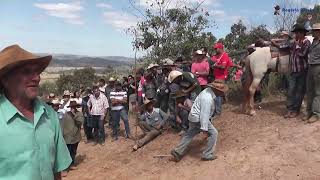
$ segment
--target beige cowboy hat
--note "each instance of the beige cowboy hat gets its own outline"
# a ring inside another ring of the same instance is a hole
[[[150,65],[149,63],[149,67],[148,65],[147,70],[149,70],[156,67],[160,67],[158,66],[160,65],[151,63]]]
[[[175,71],[171,71],[168,76],[168,79],[169,83],[172,83],[174,80],[175,79],[179,76],[183,75],[182,74],[182,72],[174,70]]]
[[[112,77],[110,77],[109,80],[109,82],[113,82],[117,80],[116,79]]]
[[[228,87],[224,82],[224,81],[215,80],[214,82],[207,84],[207,86],[222,92],[225,93],[227,92],[229,88]]]
[[[63,95],[64,96],[71,96],[71,94],[69,90],[64,90]]]
[[[313,23],[312,30],[320,30],[320,23],[315,23],[314,25]]]
[[[55,94],[54,93],[50,93],[49,96],[49,98],[54,98],[55,96]]]
[[[163,65],[164,66],[175,66],[174,61],[171,59],[167,58],[163,60],[162,59]]]
[[[6,73],[12,69],[24,63],[34,63],[38,64],[41,68],[40,67],[41,72],[48,66],[52,58],[52,56],[38,56],[31,53],[21,48],[21,47],[17,45],[13,45],[7,47],[0,52],[0,76]]]
[[[142,107],[143,109],[146,108],[147,105],[151,103],[155,103],[156,101],[153,99],[144,98],[143,104]]]

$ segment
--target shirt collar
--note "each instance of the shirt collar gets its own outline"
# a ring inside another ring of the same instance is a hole
[[[6,95],[1,94],[0,97],[0,108],[4,118],[7,124],[16,114],[23,116],[18,110],[5,96]],[[39,121],[41,117],[46,111],[45,105],[37,98],[36,98],[34,102],[34,124],[36,125]]]

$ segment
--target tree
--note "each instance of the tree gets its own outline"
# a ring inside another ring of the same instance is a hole
[[[302,8],[298,17],[297,18],[297,23],[305,24],[306,22],[310,21],[310,25],[311,24],[317,23],[320,22],[320,5],[318,5],[316,4],[313,9],[310,9]],[[312,18],[309,20],[308,16],[309,16]]]
[[[135,36],[134,43],[133,41],[134,48],[147,52],[145,60],[154,60],[158,61],[166,57],[176,58],[177,56],[190,57],[195,50],[202,47],[207,47],[213,44],[216,40],[212,33],[206,31],[213,23],[210,19],[209,13],[201,9],[200,8],[201,3],[194,7],[185,5],[180,8],[169,8],[171,1],[167,0],[155,0],[154,3],[150,4],[148,9],[145,10],[143,21],[139,22],[135,28],[131,28],[130,30]]]
[[[72,75],[68,75],[64,74],[60,75],[59,79],[56,82],[56,84],[58,88],[58,92],[61,93],[65,90],[75,91],[85,87],[90,87],[92,86],[94,82],[96,82],[98,78],[95,74],[95,70],[92,68],[85,68],[83,69],[75,70]]]

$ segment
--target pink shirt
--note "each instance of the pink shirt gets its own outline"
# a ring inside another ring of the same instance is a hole
[[[193,62],[191,68],[191,72],[195,75],[197,76],[196,72],[202,73],[203,72],[209,72],[210,68],[209,67],[209,62],[208,64],[207,60],[203,60],[202,62]],[[207,85],[208,83],[208,75],[201,75],[197,77],[198,81],[199,81],[200,85]]]

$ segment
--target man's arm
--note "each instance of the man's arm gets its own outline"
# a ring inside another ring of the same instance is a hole
[[[301,47],[297,52],[297,55],[301,57],[306,57],[308,55],[309,49],[309,48],[311,44],[309,40],[305,40],[307,41],[304,41],[302,46]]]
[[[205,98],[205,97],[201,99],[200,104],[200,127],[201,125],[200,129],[203,131],[206,131],[207,133],[208,129],[208,124],[210,121],[210,114],[212,109],[213,101],[212,99],[208,97],[209,98]]]

